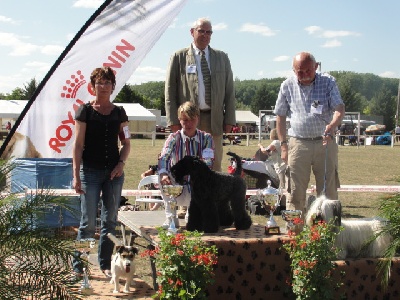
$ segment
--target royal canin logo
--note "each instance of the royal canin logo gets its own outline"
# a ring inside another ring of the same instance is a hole
[[[61,154],[62,150],[73,137],[73,129],[75,124],[74,117],[75,112],[83,102],[78,95],[84,92],[81,89],[87,82],[81,70],[77,70],[75,74],[70,75],[70,78],[65,81],[60,94],[61,98],[74,100],[71,110],[66,112],[65,118],[58,126],[55,131],[54,137],[50,138],[48,142],[49,147],[54,151]],[[121,39],[120,44],[116,45],[115,50],[111,51],[107,58],[107,61],[103,63],[103,66],[109,66],[117,73],[119,69],[121,69],[127,61],[131,54],[135,49],[135,47],[125,39]],[[86,92],[90,93],[88,94],[94,95],[90,82],[88,82]]]

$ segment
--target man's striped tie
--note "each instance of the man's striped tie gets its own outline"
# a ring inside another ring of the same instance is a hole
[[[211,106],[211,77],[210,72],[205,55],[205,51],[201,51],[201,72],[202,72],[205,89],[205,102],[210,108]]]

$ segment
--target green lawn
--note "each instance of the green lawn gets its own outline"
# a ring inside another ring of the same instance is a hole
[[[400,144],[394,147],[386,146],[363,146],[358,148],[354,146],[339,146],[339,173],[341,184],[348,185],[399,185],[398,181],[400,177],[399,165],[400,157]],[[125,168],[126,176],[124,188],[129,189],[133,189],[137,188],[141,173],[148,168],[148,164],[156,164],[157,160],[157,155],[161,151],[164,141],[163,139],[157,139],[154,147],[149,139],[131,139],[131,152]],[[369,217],[377,214],[377,207],[383,194],[378,193],[340,192],[339,197],[342,202],[343,208],[343,215],[346,217],[358,217],[365,216]],[[226,152],[230,151],[234,152],[243,157],[252,157],[258,149],[258,140],[251,140],[248,147],[245,140],[239,145],[230,145],[224,146],[225,157],[223,160],[222,170],[226,171],[229,164]],[[269,140],[262,140],[263,145],[269,145]],[[314,183],[313,177],[311,178],[310,185]]]

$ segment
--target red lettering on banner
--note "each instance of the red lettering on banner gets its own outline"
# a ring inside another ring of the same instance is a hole
[[[62,148],[66,146],[66,144],[73,136],[73,127],[75,123],[72,112],[75,112],[83,102],[83,101],[77,98],[72,106],[72,111],[67,111],[67,119],[63,120],[59,126],[55,129],[55,137],[50,138],[48,143],[51,149],[52,149],[58,153],[62,153]],[[118,69],[122,67],[122,64],[126,62],[126,59],[130,57],[130,52],[136,50],[134,46],[124,39],[121,39],[121,44],[116,46],[115,48],[108,57],[108,62],[103,63],[103,66],[108,66],[114,69]],[[61,97],[69,99],[76,97],[77,94],[80,89],[86,82],[80,69],[75,74],[71,75],[62,88]],[[92,94],[90,81],[87,86],[87,91]]]
[[[57,153],[61,153],[61,148],[65,146],[67,141],[68,141],[72,138],[73,134],[73,128],[72,128],[75,124],[75,122],[71,111],[67,111],[67,119],[62,121],[60,125],[56,128],[56,132],[55,133],[56,137],[50,138],[49,143],[50,148],[57,152]],[[76,103],[73,104],[73,111],[76,111],[79,107],[80,105],[84,103],[81,99],[76,99]]]
[[[130,51],[130,52],[135,50],[135,47],[128,42],[122,38],[121,43],[124,45],[117,45],[116,47],[116,51],[111,52],[112,56],[108,56],[108,60],[112,62],[110,63],[104,63],[103,66],[108,66],[112,68],[121,68],[121,62],[123,63],[127,62],[125,58],[129,58],[130,56],[131,55],[127,52]]]

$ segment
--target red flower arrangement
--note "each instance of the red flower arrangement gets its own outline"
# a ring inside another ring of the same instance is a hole
[[[333,223],[326,223],[321,221],[310,227],[306,226],[297,236],[294,232],[288,232],[292,238],[289,242],[284,244],[283,247],[287,252],[291,259],[291,264],[292,274],[291,279],[287,279],[287,283],[292,286],[292,289],[298,300],[311,299],[334,299],[334,290],[342,284],[340,283],[334,283],[332,276],[332,272],[335,267],[333,260],[336,260],[337,254],[340,249],[335,248],[334,244],[335,238],[338,233],[334,229]],[[293,224],[302,224],[302,219],[297,219]]]
[[[211,246],[201,240],[202,234],[196,231],[192,232],[186,231],[175,235],[171,235],[163,229],[159,227],[158,231],[160,240],[157,247],[153,250],[147,250],[141,256],[149,256],[155,259],[157,274],[157,281],[159,288],[155,296],[161,299],[207,299],[205,291],[206,286],[213,281],[214,271],[214,267],[217,263],[217,249],[215,245]]]

